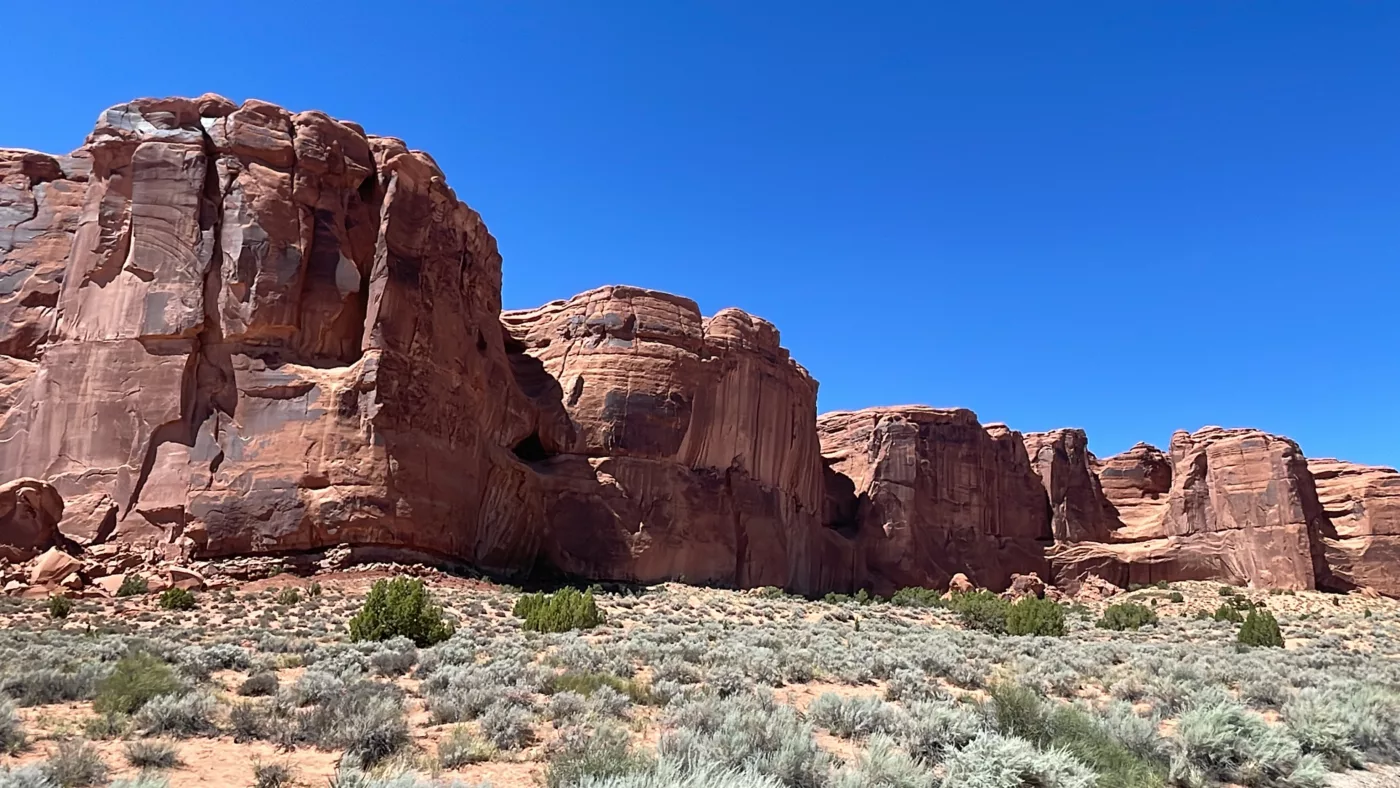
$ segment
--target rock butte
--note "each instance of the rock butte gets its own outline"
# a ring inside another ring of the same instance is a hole
[[[956,575],[997,590],[1030,571],[1064,585],[1205,579],[1283,589],[1365,589],[1400,596],[1400,473],[1304,456],[1293,441],[1254,430],[1205,429],[1175,435],[1167,452],[1145,445],[1099,460],[1079,429],[1022,435],[962,409],[890,407],[816,415],[817,382],[782,348],[774,325],[734,308],[705,318],[689,299],[632,287],[605,287],[530,310],[500,311],[501,257],[480,216],[457,198],[431,156],[325,115],[206,95],[196,99],[141,99],[104,111],[83,146],[66,157],[0,149],[0,560],[26,561],[55,546],[74,553],[110,542],[187,559],[322,551],[344,545],[415,560],[464,563],[493,572],[649,582],[671,579],[727,586],[779,585],[801,593],[947,585]]]

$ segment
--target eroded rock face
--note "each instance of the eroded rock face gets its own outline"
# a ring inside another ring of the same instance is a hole
[[[18,283],[0,297],[0,396],[7,407],[0,428],[0,474],[48,478],[64,497],[116,503],[116,538],[162,544],[167,551],[207,556],[307,549],[345,542],[400,546],[510,569],[529,568],[540,539],[541,504],[532,473],[509,449],[535,430],[535,410],[514,387],[499,325],[500,257],[479,216],[456,198],[429,156],[316,112],[294,114],[268,103],[202,99],[143,99],[106,110],[81,150],[64,160],[5,153],[0,208],[0,282]],[[11,221],[22,212],[38,213],[43,223]]]
[[[1330,526],[1323,543],[1332,586],[1338,590],[1369,589],[1391,596],[1400,596],[1400,472],[1390,468],[1365,466],[1333,459],[1311,459],[1308,465],[1316,484],[1319,499]]]
[[[1170,484],[1164,495],[1160,453],[1141,444],[1124,456],[1105,460],[1102,485],[1107,499],[1119,513],[1128,512],[1132,523],[1116,529],[1108,543],[1091,541],[1069,542],[1058,545],[1052,554],[1058,576],[1071,580],[1095,573],[1117,585],[1182,580],[1215,580],[1270,588],[1312,589],[1329,574],[1322,553],[1322,537],[1327,525],[1307,463],[1297,445],[1290,440],[1255,430],[1208,427],[1194,433],[1178,432],[1172,439]]]
[[[780,345],[778,331],[769,323],[732,308],[703,319],[694,301],[632,287],[606,287],[535,309],[506,313],[502,319],[520,356],[515,363],[521,385],[543,409],[562,399],[568,425],[540,435],[532,459],[544,485],[547,532],[542,557],[554,569],[572,574],[649,582],[666,579],[744,586],[774,585],[816,589],[827,582],[813,552],[841,541],[819,529],[824,495],[815,426],[816,384]]]
[[[64,542],[57,525],[64,515],[64,502],[52,485],[38,479],[20,478],[0,484],[0,557],[13,562],[25,560]]]
[[[1026,450],[1035,473],[1039,476],[1051,509],[1051,529],[1056,542],[1107,541],[1111,539],[1118,522],[1107,506],[1098,475],[1094,470],[1095,459],[1088,449],[1088,438],[1082,430],[1062,429],[1049,432],[1025,434]]]
[[[823,414],[818,421],[822,450],[833,473],[849,478],[858,500],[853,525],[857,553],[855,562],[856,584],[883,596],[907,586],[945,587],[959,571],[978,587],[1005,590],[1013,573],[1047,573],[1043,552],[1051,539],[1049,509],[1041,483],[1031,467],[1022,436],[997,424],[984,428],[970,410],[908,406]]]

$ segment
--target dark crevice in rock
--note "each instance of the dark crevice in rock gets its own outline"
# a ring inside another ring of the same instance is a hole
[[[540,438],[539,432],[535,431],[515,445],[512,450],[515,456],[524,462],[529,463],[543,462],[557,455],[546,449]]]

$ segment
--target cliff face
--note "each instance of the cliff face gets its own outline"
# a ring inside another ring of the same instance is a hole
[[[200,99],[140,100],[105,111],[82,149],[64,160],[8,153],[7,203],[33,206],[34,219],[10,224],[1,272],[20,286],[0,306],[5,327],[5,418],[0,430],[0,475],[46,478],[70,502],[115,509],[116,536],[200,556],[307,549],[345,542],[402,546],[508,569],[529,563],[540,539],[542,510],[533,475],[509,450],[534,430],[534,408],[514,390],[499,324],[500,257],[479,216],[457,200],[429,156],[314,112],[294,114],[262,102],[233,103],[211,95]]]
[[[542,557],[556,569],[573,574],[650,581],[682,577],[693,582],[818,588],[821,578],[807,576],[814,540],[821,541],[822,471],[816,435],[816,383],[782,348],[773,325],[732,308],[705,319],[689,299],[635,288],[607,287],[533,310],[506,313],[502,318],[515,346],[529,361],[516,362],[526,386],[561,397],[574,440],[545,447],[533,466],[543,481],[547,529]]]
[[[907,586],[944,586],[954,573],[962,572],[979,585],[1003,589],[1013,573],[1037,572],[1044,576],[1048,567],[1042,554],[1051,537],[1049,512],[1040,480],[1032,469],[1020,434],[1001,427],[984,428],[970,410],[902,407],[825,414],[817,421],[822,448],[831,472],[848,478],[856,500],[847,525],[854,531],[856,585],[884,595]]]
[[[806,593],[943,585],[958,571],[994,589],[1031,570],[1071,585],[1092,572],[1118,583],[1198,578],[1285,588],[1369,588],[1400,595],[1400,474],[1304,457],[1295,443],[1254,430],[1204,430],[1176,435],[1167,454],[1147,445],[1099,461],[1078,429],[1028,434],[980,423],[972,412],[913,406],[816,415],[816,381],[787,355],[774,325],[733,308],[705,318],[689,299],[630,287],[606,287],[534,309],[500,314],[501,258],[479,215],[457,199],[430,156],[325,115],[206,95],[197,99],[142,99],[108,109],[80,149],[66,157],[0,149],[0,493],[0,554],[18,559],[55,544],[74,549],[112,539],[155,547],[172,556],[212,557],[363,545],[511,573],[558,572],[587,578],[783,586]]]
[[[1320,502],[1330,527],[1323,544],[1326,565],[1332,575],[1331,582],[1340,590],[1371,588],[1390,596],[1400,596],[1400,472],[1390,468],[1364,466],[1332,459],[1308,460],[1308,466],[1316,483]]]

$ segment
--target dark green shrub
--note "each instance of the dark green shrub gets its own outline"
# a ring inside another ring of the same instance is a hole
[[[130,714],[138,710],[149,700],[159,695],[174,693],[182,688],[171,667],[155,657],[143,652],[134,652],[120,659],[109,676],[99,683],[93,703],[94,710],[99,714]]]
[[[1117,631],[1136,630],[1145,625],[1157,623],[1157,615],[1151,608],[1137,603],[1122,603],[1108,606],[1105,610],[1103,615],[1097,623],[1097,627]]]
[[[1244,617],[1238,612],[1236,608],[1227,603],[1222,603],[1211,617],[1215,620],[1233,623],[1240,623],[1244,621]]]
[[[912,607],[943,607],[942,593],[933,589],[918,587],[907,587],[895,592],[890,601],[893,605]]]
[[[117,592],[117,597],[125,597],[139,595],[145,595],[148,591],[148,585],[145,578],[137,575],[132,574],[125,577]]]
[[[1172,591],[1168,597],[1169,601],[1173,603],[1180,603],[1184,602],[1184,597],[1182,593],[1178,591]]]
[[[401,577],[390,580],[378,580],[373,586],[362,608],[349,622],[350,638],[356,641],[370,640],[381,641],[400,636],[409,638],[421,647],[430,646],[450,638],[454,629],[443,617],[441,608],[434,603],[421,580]]]
[[[1257,605],[1247,597],[1240,595],[1229,597],[1227,603],[1236,610],[1242,611],[1253,610]]]
[[[1243,623],[1238,634],[1238,642],[1244,645],[1262,647],[1282,647],[1284,643],[1280,628],[1274,616],[1269,611],[1256,609],[1251,611]]]
[[[1373,615],[1372,611],[1367,607],[1363,612],[1363,618],[1371,618]]]
[[[161,608],[169,610],[189,610],[194,608],[196,602],[194,594],[188,590],[177,588],[169,588],[159,596],[159,604]]]
[[[1228,585],[1223,585],[1218,588],[1218,594],[1223,597],[1229,597],[1233,596],[1237,593],[1237,589],[1235,587]]]
[[[1156,588],[1165,590],[1170,589],[1170,585],[1167,581],[1163,580],[1159,580],[1153,584]]]
[[[310,598],[315,599],[322,596],[323,590],[319,582],[314,581],[307,586],[307,596]]]
[[[513,611],[516,616],[524,619],[524,628],[531,631],[548,632],[564,632],[577,629],[588,629],[603,623],[604,619],[599,611],[592,591],[580,592],[576,589],[567,587],[551,594],[540,593],[524,595],[516,603]]]
[[[301,600],[301,592],[296,586],[288,586],[278,591],[274,598],[275,602],[280,605],[291,606],[298,604]]]
[[[1051,600],[1029,596],[1021,599],[1010,606],[1006,618],[1006,630],[1009,635],[1027,635],[1059,637],[1066,633],[1064,607]]]
[[[73,609],[73,601],[64,596],[59,595],[49,596],[47,607],[49,616],[54,619],[66,619]]]
[[[842,604],[851,601],[852,597],[849,595],[833,592],[829,592],[823,597],[823,601],[832,604]]]
[[[965,627],[995,634],[1005,634],[1007,630],[1007,617],[1011,606],[1008,601],[987,590],[980,589],[970,592],[955,594],[950,598],[949,607],[957,613]]]

